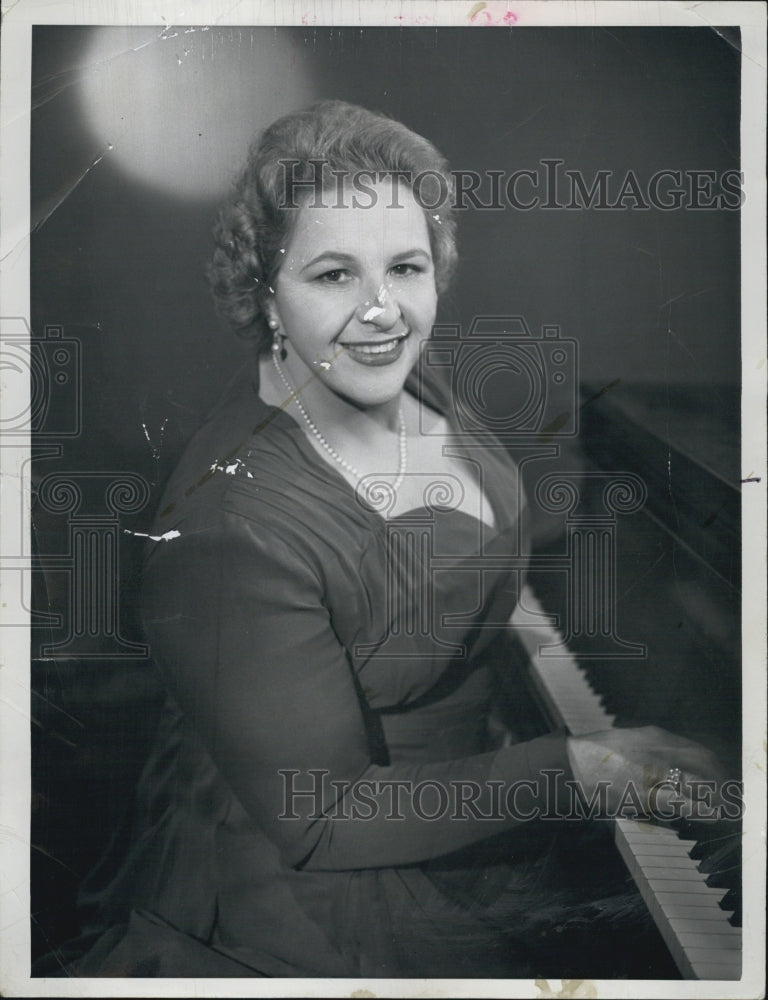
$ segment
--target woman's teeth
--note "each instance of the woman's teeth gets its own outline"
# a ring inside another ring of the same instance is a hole
[[[355,344],[349,346],[356,351],[369,354],[382,354],[394,351],[400,342],[400,338],[382,344],[364,345]]]
[[[409,331],[401,335],[397,336],[382,342],[368,343],[349,343],[344,345],[349,356],[361,364],[374,365],[383,365],[395,363],[404,352],[404,345],[410,333]]]

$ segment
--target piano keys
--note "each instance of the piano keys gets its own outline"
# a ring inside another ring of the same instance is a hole
[[[699,863],[691,856],[697,845],[697,841],[682,839],[674,829],[619,818],[615,821],[617,846],[681,973],[685,978],[709,980],[737,980],[741,977],[742,943],[741,929],[730,923],[728,911],[721,908],[727,890],[711,886]]]
[[[682,839],[674,829],[641,821],[621,818],[614,820],[616,844],[682,976],[691,979],[738,980],[741,975],[742,948],[740,928],[730,921],[734,913],[721,908],[728,891],[708,884],[713,873],[693,856],[699,843],[695,840]],[[605,711],[601,698],[593,689],[575,659],[566,652],[553,656],[546,656],[546,648],[562,648],[562,639],[530,588],[526,586],[510,622],[516,635],[528,654],[531,679],[540,696],[542,706],[556,725],[565,727],[575,736],[612,728],[614,717]]]

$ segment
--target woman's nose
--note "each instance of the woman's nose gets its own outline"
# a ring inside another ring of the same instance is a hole
[[[382,284],[373,296],[368,297],[360,303],[357,309],[357,319],[364,324],[370,324],[382,329],[389,329],[397,323],[401,317],[401,311],[394,297],[388,287]]]

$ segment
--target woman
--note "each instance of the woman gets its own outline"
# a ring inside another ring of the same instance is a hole
[[[565,808],[563,783],[555,803],[545,773],[580,779],[588,795],[603,778],[647,784],[647,765],[662,773],[671,764],[702,774],[711,764],[702,750],[657,731],[609,732],[588,740],[549,734],[495,748],[489,736],[495,669],[513,654],[504,626],[515,606],[525,544],[517,471],[506,453],[455,433],[450,395],[418,360],[456,261],[453,217],[420,182],[448,191],[447,165],[431,144],[394,121],[338,101],[281,119],[262,135],[218,224],[210,280],[221,314],[256,342],[256,358],[192,442],[165,492],[145,566],[145,627],[170,693],[156,745],[140,783],[131,850],[109,886],[90,883],[94,930],[109,927],[76,968],[78,975],[301,976],[524,976],[575,972],[589,964],[588,936],[615,950],[612,934],[631,926],[634,946],[651,933],[635,898],[618,893],[624,877],[599,841],[522,815]],[[648,974],[648,968],[619,963],[580,974]],[[513,786],[528,795],[519,814],[499,801]]]

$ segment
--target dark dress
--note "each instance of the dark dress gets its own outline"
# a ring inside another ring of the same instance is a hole
[[[162,502],[145,568],[144,622],[152,654],[168,684],[169,696],[153,752],[140,781],[129,853],[108,884],[98,872],[82,895],[91,933],[108,928],[72,971],[79,975],[154,976],[454,976],[611,975],[590,965],[583,943],[638,920],[638,907],[621,892],[623,875],[606,861],[604,841],[541,821],[525,823],[492,804],[493,790],[523,779],[541,785],[543,768],[570,775],[563,734],[549,734],[492,750],[487,725],[499,663],[505,664],[505,629],[525,572],[516,466],[504,451],[465,440],[456,446],[494,508],[495,530],[450,506],[450,483],[415,510],[386,521],[315,451],[294,419],[259,399],[255,372],[246,373],[188,447]],[[456,815],[458,788],[479,788],[475,809]],[[433,385],[421,387],[433,407],[450,415],[446,395]],[[566,946],[565,925],[578,931]]]

